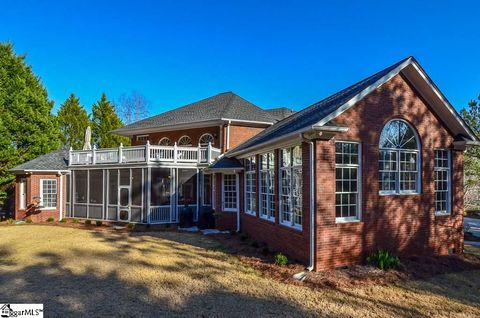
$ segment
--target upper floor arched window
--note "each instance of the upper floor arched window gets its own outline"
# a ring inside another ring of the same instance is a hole
[[[181,146],[192,146],[192,139],[188,136],[185,135],[185,136],[180,137],[178,141],[178,145]]]
[[[199,139],[199,146],[205,147],[208,146],[209,142],[212,146],[214,143],[214,139],[213,135],[209,133],[204,133]]]
[[[402,120],[392,120],[385,125],[380,136],[379,149],[379,185],[381,194],[405,194],[418,193],[420,190],[420,148],[418,136],[413,128],[406,122]]]
[[[161,146],[172,146],[173,144],[169,138],[168,137],[165,137],[161,138],[158,144]]]

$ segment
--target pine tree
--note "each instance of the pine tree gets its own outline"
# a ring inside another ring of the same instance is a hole
[[[63,146],[67,149],[71,147],[74,149],[82,149],[84,138],[85,130],[91,123],[88,115],[86,111],[80,103],[78,98],[72,93],[67,100],[62,104],[57,116],[60,130],[61,132],[61,141]]]
[[[39,78],[33,73],[32,69],[25,61],[25,57],[15,54],[12,44],[0,44],[0,201],[6,197],[6,191],[11,188],[14,177],[7,169],[59,148],[59,128],[55,117],[51,112],[54,103],[48,98],[47,92]]]
[[[124,137],[110,133],[113,130],[122,127],[123,123],[117,114],[114,106],[107,98],[106,94],[103,93],[100,100],[92,106],[92,132],[94,144],[99,148],[118,147],[122,142],[125,146],[130,144],[130,138]]]

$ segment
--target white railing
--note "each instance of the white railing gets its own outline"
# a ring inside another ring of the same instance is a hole
[[[154,206],[150,207],[150,223],[168,223],[172,221],[171,213],[171,209],[170,205],[166,206]]]
[[[150,145],[147,141],[147,144],[143,146],[124,147],[121,145],[117,148],[112,148],[85,150],[74,150],[70,149],[69,156],[69,165],[89,165],[102,164],[155,162],[190,163],[208,164],[214,161],[220,154],[220,149],[214,148],[209,144],[207,147],[179,147],[175,144],[172,146],[164,146]]]

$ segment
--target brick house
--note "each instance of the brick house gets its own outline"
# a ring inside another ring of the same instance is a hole
[[[357,83],[298,112],[283,108],[264,110],[232,93],[223,93],[126,126],[113,132],[132,138],[132,147],[105,149],[56,151],[12,169],[17,175],[16,217],[43,220],[49,216],[86,218],[120,222],[157,223],[179,223],[179,209],[186,205],[194,209],[194,221],[198,221],[205,207],[211,207],[221,214],[216,227],[241,231],[315,270],[320,270],[362,262],[367,253],[383,247],[401,256],[411,255],[459,253],[463,251],[463,153],[467,146],[479,144],[478,140],[414,58],[409,57]],[[40,198],[40,203],[32,206],[34,197]]]

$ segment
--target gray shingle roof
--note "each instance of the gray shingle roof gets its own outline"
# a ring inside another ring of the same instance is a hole
[[[278,121],[279,121],[295,113],[295,111],[285,107],[278,107],[280,108],[265,109],[265,111],[269,113],[272,116]]]
[[[285,135],[310,127],[314,125],[332,113],[348,101],[399,66],[412,57],[408,57],[377,73],[330,96],[276,123],[232,150],[233,153],[264,143]]]
[[[19,165],[9,170],[15,172],[37,170],[44,170],[53,171],[64,170],[68,170],[68,150],[57,150],[59,151],[54,151],[36,158],[32,160]]]
[[[271,115],[266,111],[251,103],[231,92],[227,92],[216,95],[158,115],[144,119],[112,131],[116,133],[128,132],[132,130],[152,128],[212,120],[219,120],[223,118],[238,120],[268,122],[272,123],[276,122],[275,117]]]

